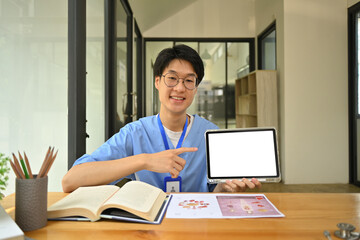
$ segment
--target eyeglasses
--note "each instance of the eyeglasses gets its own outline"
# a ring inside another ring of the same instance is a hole
[[[198,84],[197,85],[198,81],[195,75],[190,75],[184,78],[179,78],[177,75],[177,74],[169,72],[164,75],[162,75],[164,78],[165,85],[168,87],[174,87],[179,84],[180,79],[183,79],[183,83],[186,89],[187,88],[188,90],[192,90],[196,88]]]

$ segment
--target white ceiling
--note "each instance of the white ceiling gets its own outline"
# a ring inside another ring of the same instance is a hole
[[[163,21],[182,9],[197,1],[195,0],[128,0],[137,23],[139,27],[141,32],[145,32],[152,27]]]

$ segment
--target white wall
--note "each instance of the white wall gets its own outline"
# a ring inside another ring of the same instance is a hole
[[[347,102],[348,90],[347,65],[347,2],[338,0],[285,0],[284,6],[284,102],[282,130],[284,131],[283,147],[285,164],[284,169],[285,183],[348,183],[348,106]]]

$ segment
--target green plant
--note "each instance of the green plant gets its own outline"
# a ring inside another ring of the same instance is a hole
[[[2,193],[6,188],[8,180],[9,179],[8,174],[10,170],[8,163],[10,160],[10,158],[5,156],[3,153],[0,153],[0,200],[3,198],[4,194]]]

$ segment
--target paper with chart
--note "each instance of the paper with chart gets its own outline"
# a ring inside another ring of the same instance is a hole
[[[275,217],[284,217],[284,215],[268,200],[264,194],[173,194],[172,199],[168,208],[166,215],[167,218],[252,218]]]

